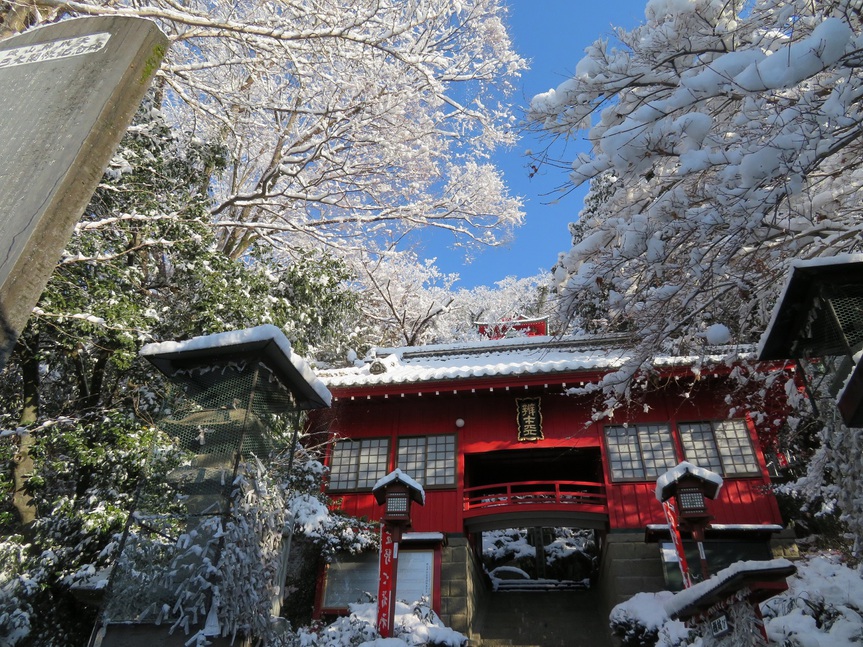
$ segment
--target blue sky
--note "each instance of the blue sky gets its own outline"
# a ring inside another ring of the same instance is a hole
[[[447,273],[456,272],[462,277],[456,287],[470,288],[479,285],[491,285],[509,275],[521,277],[530,276],[553,266],[558,254],[569,247],[568,223],[577,219],[586,189],[571,193],[557,204],[547,204],[552,198],[547,195],[566,179],[559,169],[544,169],[533,178],[528,178],[527,159],[522,154],[527,149],[541,147],[525,136],[513,150],[499,152],[494,161],[502,169],[511,193],[524,197],[526,215],[525,224],[516,232],[514,241],[506,247],[481,251],[470,264],[465,265],[462,253],[448,249],[444,235],[425,236],[425,248],[417,251],[424,257],[436,257],[438,266]],[[643,22],[646,0],[609,0],[594,2],[579,0],[509,0],[510,31],[516,50],[530,61],[530,67],[519,80],[520,89],[514,98],[516,106],[524,106],[536,94],[558,85],[567,78],[583,55],[583,50],[599,37],[609,35],[613,25],[630,29]]]

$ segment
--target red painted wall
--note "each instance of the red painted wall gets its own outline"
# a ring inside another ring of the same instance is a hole
[[[427,505],[413,508],[413,531],[463,532],[462,502],[465,471],[465,457],[504,450],[527,451],[540,448],[598,448],[601,452],[608,503],[610,529],[643,529],[646,524],[665,522],[661,507],[654,494],[655,482],[615,483],[610,480],[603,440],[603,423],[591,422],[592,403],[588,398],[564,395],[560,384],[549,384],[548,388],[532,386],[529,390],[512,385],[480,388],[455,394],[441,385],[437,392],[377,395],[371,399],[339,397],[339,390],[333,390],[336,399],[331,410],[313,414],[313,427],[324,428],[341,437],[360,438],[391,437],[389,470],[395,468],[396,438],[400,436],[443,434],[457,434],[457,487],[453,489],[427,489]],[[610,424],[629,422],[674,422],[726,419],[728,411],[721,380],[676,382],[671,378],[647,396],[646,404],[616,413]],[[765,491],[769,480],[761,451],[757,451],[762,474],[751,478],[728,480],[711,508],[715,523],[736,524],[782,523],[775,499]],[[516,397],[541,397],[543,440],[535,443],[521,443],[517,440]],[[380,518],[380,509],[369,492],[332,494],[346,513],[376,519]],[[520,480],[509,473],[502,474],[499,482]],[[750,425],[752,441],[757,443],[754,427]],[[456,427],[456,419],[464,420],[464,427]],[[678,446],[678,456],[683,457],[682,448]]]

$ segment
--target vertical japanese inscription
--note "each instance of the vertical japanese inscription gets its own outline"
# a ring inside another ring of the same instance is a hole
[[[383,637],[389,637],[391,617],[395,612],[393,606],[394,600],[396,572],[396,559],[398,544],[394,539],[392,531],[387,524],[381,524],[381,539],[379,573],[379,582],[377,608],[377,625],[378,633]]]
[[[542,421],[540,402],[540,398],[516,398],[517,410],[518,441],[525,442],[543,440]]]

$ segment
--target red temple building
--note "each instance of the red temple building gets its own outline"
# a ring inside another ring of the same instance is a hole
[[[346,514],[379,519],[382,512],[371,491],[375,482],[396,467],[424,486],[426,505],[413,508],[412,527],[403,540],[398,580],[398,598],[410,600],[426,594],[446,624],[470,635],[483,605],[490,599],[490,581],[480,559],[483,533],[504,528],[547,528],[577,528],[593,531],[598,554],[588,585],[604,610],[638,592],[680,588],[680,576],[663,511],[655,493],[657,477],[684,460],[720,474],[725,483],[708,509],[713,518],[704,543],[713,572],[741,559],[771,559],[771,543],[782,529],[778,504],[769,490],[770,477],[753,417],[740,410],[728,417],[733,390],[727,365],[707,370],[702,358],[659,358],[637,388],[637,404],[615,411],[612,417],[597,416],[603,396],[578,394],[578,390],[606,379],[628,358],[620,339],[528,337],[523,336],[462,344],[377,350],[355,367],[318,372],[334,396],[331,409],[313,412],[312,431],[332,439],[326,460],[330,469],[329,492]],[[376,591],[376,555],[339,559],[322,574],[316,612],[339,613],[366,591]],[[687,552],[696,546],[684,536]],[[687,561],[698,563],[697,552]]]

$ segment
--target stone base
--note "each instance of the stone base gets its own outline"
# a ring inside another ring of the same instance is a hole
[[[633,595],[640,592],[653,592],[665,590],[665,581],[659,547],[654,543],[644,543],[644,532],[632,533],[609,533],[605,538],[601,560],[601,568],[598,585],[598,591],[607,614],[616,605],[628,599]]]
[[[478,622],[478,615],[490,593],[490,588],[485,575],[466,537],[450,536],[447,545],[441,550],[441,581],[440,585],[441,601],[440,616],[445,625],[470,637]]]

